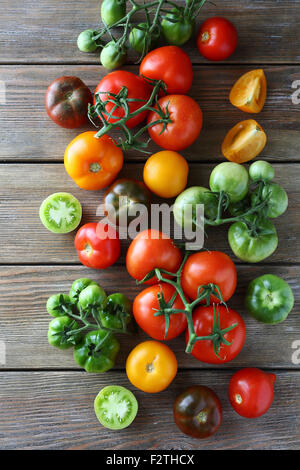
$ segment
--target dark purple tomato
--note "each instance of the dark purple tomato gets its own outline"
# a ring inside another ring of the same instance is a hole
[[[205,386],[191,386],[186,389],[176,398],[173,409],[175,422],[179,429],[184,433],[192,437],[200,439],[206,438],[214,434],[218,429],[222,421],[222,409],[220,401],[217,395],[209,388]]]
[[[88,121],[88,104],[93,102],[92,94],[88,87],[79,78],[71,76],[64,76],[53,81],[49,86],[46,92],[45,99],[45,106],[49,117],[58,125],[65,128],[74,129],[82,126]]]

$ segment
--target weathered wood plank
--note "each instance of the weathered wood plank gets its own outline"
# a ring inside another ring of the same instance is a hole
[[[97,66],[2,66],[0,70],[0,79],[6,84],[6,103],[0,105],[1,128],[0,133],[0,161],[41,161],[62,161],[65,149],[72,138],[87,129],[93,129],[92,125],[81,130],[65,130],[56,125],[48,118],[44,106],[44,94],[50,82],[61,75],[75,75],[80,77],[94,90],[97,84],[107,71]],[[250,116],[238,110],[231,105],[228,98],[230,90],[237,77],[254,66],[237,66],[223,67],[212,66],[208,67],[195,67],[194,83],[190,94],[202,107],[204,115],[204,125],[200,136],[194,145],[182,152],[189,161],[217,161],[225,158],[221,154],[221,144],[228,130],[240,120],[248,119]],[[300,68],[296,66],[272,67],[265,67],[268,84],[268,96],[266,104],[262,112],[254,117],[267,132],[268,142],[260,157],[273,161],[300,160],[299,148],[300,106],[292,103],[291,94],[296,91],[292,87],[293,82],[300,79]],[[145,155],[134,151],[126,152],[126,159],[144,161]],[[153,143],[149,150],[157,151],[159,148]],[[137,67],[127,67],[127,69],[136,72]],[[121,135],[115,131],[116,137]]]
[[[103,190],[98,192],[81,190],[68,176],[62,164],[3,164],[0,168],[0,242],[5,249],[1,250],[0,263],[4,264],[25,263],[49,264],[58,262],[63,264],[78,263],[77,255],[73,245],[74,233],[63,235],[52,234],[44,228],[39,219],[38,211],[42,200],[50,194],[59,191],[71,192],[80,200],[83,206],[83,223],[100,220],[96,215],[96,210],[103,197]],[[275,168],[277,181],[286,189],[289,197],[289,207],[286,213],[275,221],[279,239],[279,246],[276,252],[266,261],[274,263],[300,262],[299,216],[299,169],[298,164],[288,165],[276,163]],[[210,228],[205,246],[210,249],[218,249],[232,255],[227,240],[227,227],[223,226],[215,230]],[[212,165],[206,164],[190,165],[190,172],[189,185],[197,184],[207,187]],[[125,166],[119,176],[141,179],[143,166],[139,164],[131,164]],[[123,256],[119,261],[123,262],[126,251],[127,241],[123,240]]]
[[[90,277],[100,283],[108,294],[120,291],[133,300],[142,287],[137,287],[126,271],[125,267],[113,267],[105,271],[98,272],[82,267],[49,266],[23,267],[4,266],[0,268],[0,341],[4,341],[6,346],[6,363],[1,365],[1,369],[19,368],[24,369],[48,369],[77,368],[72,356],[72,351],[60,351],[48,345],[47,338],[48,323],[51,319],[46,310],[45,305],[48,297],[55,293],[68,292],[73,281],[80,277]],[[292,359],[292,354],[296,354],[294,341],[300,340],[299,331],[300,295],[299,291],[300,267],[266,266],[244,266],[238,266],[238,288],[228,305],[240,312],[246,322],[247,336],[245,345],[239,356],[232,362],[223,367],[238,367],[253,366],[273,368],[300,368]],[[256,277],[269,272],[281,276],[292,286],[295,297],[295,307],[285,322],[275,326],[261,324],[248,315],[244,306],[244,297],[248,283]],[[203,364],[184,352],[184,336],[168,342],[176,354],[180,368],[211,368],[211,365]],[[135,345],[148,337],[140,330],[135,336],[117,335],[121,343],[121,350],[116,364],[117,368],[124,368],[127,355]]]
[[[77,63],[99,63],[98,53],[92,54],[85,54],[78,51],[76,44],[77,37],[80,32],[88,28],[98,28],[100,23],[100,0],[90,0],[82,5],[81,0],[67,0],[58,3],[54,0],[41,0],[37,6],[35,2],[24,2],[20,0],[7,0],[2,3],[0,23],[0,62],[5,63],[62,63],[66,62]],[[283,63],[299,61],[299,2],[295,0],[287,0],[283,2],[254,0],[244,0],[238,3],[233,0],[223,0],[213,3],[207,2],[198,18],[196,31],[198,31],[200,23],[210,16],[224,16],[233,21],[237,28],[239,36],[238,48],[235,53],[227,62],[236,63]],[[185,47],[196,64],[205,62],[197,50],[194,37]],[[136,62],[137,56],[130,52],[128,61]]]
[[[179,450],[208,449],[277,449],[299,449],[300,437],[297,422],[300,410],[299,392],[300,373],[278,372],[275,384],[275,397],[273,405],[265,415],[257,419],[248,420],[237,415],[230,406],[227,394],[228,385],[232,372],[204,371],[197,375],[192,371],[179,371],[172,385],[158,396],[133,390],[139,402],[139,412],[133,424],[123,431],[113,432],[102,427],[98,422],[93,409],[94,398],[103,386],[114,383],[133,389],[124,373],[108,373],[101,376],[87,374],[79,372],[56,372],[0,373],[0,416],[1,426],[0,441],[1,449],[53,449],[76,450],[98,449],[115,450],[126,449],[137,450],[141,449],[164,450],[175,449]],[[173,420],[172,404],[177,395],[189,384],[199,384],[211,387],[219,395],[223,408],[223,422],[217,433],[209,439],[201,440],[190,438],[179,431]]]

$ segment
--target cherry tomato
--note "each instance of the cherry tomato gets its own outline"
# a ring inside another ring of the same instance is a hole
[[[167,94],[186,94],[191,87],[193,78],[192,64],[187,54],[180,48],[176,46],[164,46],[150,51],[144,58],[141,63],[139,72],[141,76],[144,76],[151,79],[162,80],[167,85]]]
[[[79,78],[72,76],[63,76],[53,81],[49,86],[46,92],[45,101],[46,110],[49,117],[58,125],[65,128],[74,129],[83,126],[88,119],[88,104],[93,102],[92,94],[88,87]]]
[[[198,287],[201,285],[205,285],[211,283],[218,285],[220,289],[223,299],[225,302],[230,299],[236,289],[237,279],[236,267],[231,259],[224,253],[217,251],[204,251],[190,255],[184,266],[181,279],[182,287],[184,291],[190,299],[195,300],[198,296]],[[220,300],[215,296],[211,296],[210,302],[220,303]]]
[[[104,135],[100,138],[95,138],[96,131],[88,131],[79,135],[71,141],[65,151],[64,158],[64,162],[65,168],[70,177],[74,180],[79,187],[89,190],[96,190],[104,188],[113,182],[123,165],[123,153],[121,149],[117,147],[113,139],[107,135]]]
[[[129,355],[126,362],[126,371],[129,381],[137,388],[148,393],[157,393],[167,388],[175,377],[177,372],[177,362],[176,357],[172,350],[166,345],[157,341],[145,341],[136,346]]]
[[[104,269],[110,266],[116,262],[120,255],[121,250],[119,236],[115,229],[107,224],[95,223],[87,223],[79,229],[76,235],[74,243],[80,260],[85,266],[97,269]]]
[[[246,328],[243,319],[237,312],[232,309],[220,305],[217,307],[215,305],[215,312],[218,307],[219,315],[220,329],[223,330],[237,323],[237,326],[224,334],[225,340],[232,344],[228,345],[221,342],[220,345],[220,349],[217,356],[214,350],[212,340],[200,340],[196,342],[193,348],[192,353],[194,357],[202,362],[213,364],[220,364],[229,362],[235,358],[240,352],[244,344],[246,336]],[[214,322],[214,306],[203,306],[195,309],[193,313],[193,319],[195,332],[197,336],[207,336],[212,334]],[[188,343],[189,337],[188,329],[186,335],[186,343]]]
[[[230,21],[225,18],[219,17],[213,17],[208,19],[201,25],[197,40],[197,46],[201,54],[206,58],[213,61],[221,61],[226,59],[233,54],[236,48],[238,38],[236,28]]]
[[[164,269],[174,274],[179,269],[182,259],[182,255],[180,250],[168,236],[158,230],[150,229],[139,233],[131,243],[128,249],[126,259],[126,266],[129,273],[135,280],[141,280],[151,271],[156,268]],[[146,281],[146,284],[152,285],[158,283],[158,278],[155,276]]]
[[[150,86],[143,80],[139,77],[130,72],[122,70],[117,70],[106,75],[99,83],[96,88],[95,93],[102,92],[99,96],[102,101],[106,101],[111,96],[110,93],[118,94],[121,90],[125,86],[128,90],[127,98],[131,99],[136,99],[144,101],[138,101],[130,102],[129,106],[130,114],[143,106],[148,100],[150,96],[151,90]],[[143,121],[147,116],[147,110],[130,119],[125,123],[129,128],[133,128]],[[113,117],[109,118],[107,122],[114,122],[118,119],[124,117],[124,109],[121,107],[117,107],[113,112]],[[112,103],[108,103],[105,108],[109,114],[115,105]]]
[[[159,105],[165,113],[169,112],[169,118],[172,122],[168,123],[163,131],[163,124],[157,124],[148,128],[149,135],[156,144],[168,150],[178,151],[184,149],[192,144],[198,137],[202,128],[202,124],[203,120],[201,108],[191,97],[183,95],[168,95],[159,99]],[[160,119],[159,115],[154,111],[150,111],[147,120],[148,124],[152,123]]]
[[[186,186],[189,168],[186,159],[176,152],[166,150],[154,154],[146,161],[143,172],[144,181],[150,190],[157,195],[166,198],[171,198],[176,196],[184,190]]]
[[[265,414],[272,404],[274,396],[273,387],[276,377],[273,373],[267,373],[257,368],[244,368],[235,373],[230,380],[229,389],[229,396],[230,402],[236,412],[240,415],[247,418],[255,418]]]
[[[169,324],[167,337],[165,337],[166,325],[165,315],[155,316],[156,311],[160,309],[158,298],[162,294],[164,299],[168,304],[175,292],[175,288],[167,283],[160,283],[160,284],[148,287],[138,294],[133,303],[133,314],[137,323],[148,335],[157,340],[169,340],[178,336],[186,329],[187,323],[186,317],[184,313],[171,314],[169,317]],[[178,293],[174,301],[170,306],[175,309],[184,309],[184,305]]]
[[[184,433],[188,435],[199,439],[206,438],[214,434],[218,429],[222,421],[222,407],[218,396],[209,388],[205,386],[191,386],[186,389],[176,398],[173,409],[175,422],[179,429]]]

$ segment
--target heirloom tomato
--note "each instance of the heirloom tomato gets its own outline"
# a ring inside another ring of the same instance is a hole
[[[96,190],[104,188],[113,182],[123,165],[123,153],[121,149],[117,147],[113,139],[107,135],[104,135],[100,138],[95,138],[96,132],[92,131],[88,131],[79,135],[71,141],[65,151],[64,160],[65,168],[70,177],[75,181],[77,185],[83,189],[92,190]]]
[[[148,393],[157,393],[167,388],[175,377],[177,372],[177,362],[176,357],[172,350],[166,345],[157,341],[146,341],[137,345],[130,353],[126,362],[126,371],[129,381],[137,388]]]

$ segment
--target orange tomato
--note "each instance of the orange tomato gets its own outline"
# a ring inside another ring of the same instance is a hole
[[[167,388],[177,374],[177,361],[175,355],[171,349],[166,345],[157,341],[145,341],[136,346],[129,355],[126,362],[126,371],[129,381],[137,388],[148,393],[157,393]]]
[[[262,151],[266,144],[267,137],[261,126],[254,120],[250,118],[250,120],[241,121],[232,128],[227,134],[222,144],[222,153],[228,160],[237,163],[243,163],[253,159]]]
[[[117,176],[123,165],[123,153],[121,149],[117,147],[113,139],[106,134],[100,138],[95,138],[96,131],[89,131],[80,134],[74,139],[69,144],[65,151],[64,160],[65,168],[70,177],[74,180],[79,187],[89,190],[98,190],[110,185]]]
[[[167,150],[165,151],[161,151],[152,155],[146,162],[143,173],[144,182],[151,191],[159,196],[167,198],[171,198],[176,196],[184,190],[186,186],[189,168],[186,159],[176,152]]]
[[[233,86],[230,93],[229,98],[232,105],[238,108],[243,111],[250,113],[259,113],[262,109],[264,105],[266,97],[267,85],[266,78],[263,69],[257,69],[248,72],[241,76],[236,82]]]

